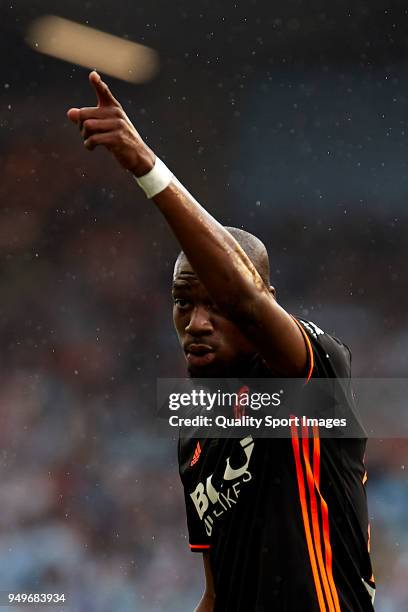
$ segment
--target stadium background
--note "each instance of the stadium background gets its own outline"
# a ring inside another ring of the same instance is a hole
[[[178,480],[175,446],[171,441],[155,441],[151,418],[157,377],[183,375],[183,363],[172,327],[169,287],[177,246],[153,205],[145,200],[128,176],[102,150],[89,155],[64,115],[69,106],[94,104],[84,69],[36,53],[23,42],[26,28],[35,16],[56,12],[55,2],[1,2],[0,272],[1,276],[0,329],[1,352],[0,391],[0,590],[64,591],[70,599],[69,611],[187,612],[193,608],[202,589],[201,560],[188,552],[182,493]],[[354,375],[368,377],[405,377],[407,369],[407,291],[406,287],[408,166],[408,12],[403,2],[320,2],[236,2],[222,7],[205,1],[169,3],[85,2],[74,0],[59,7],[57,14],[150,46],[159,52],[161,69],[155,80],[139,86],[107,79],[141,133],[193,193],[220,221],[258,233],[270,250],[273,281],[283,306],[335,333],[353,348]],[[374,561],[378,583],[377,612],[408,610],[407,440],[371,440],[367,452],[369,505]]]

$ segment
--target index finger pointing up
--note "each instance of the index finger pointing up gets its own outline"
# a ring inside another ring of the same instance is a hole
[[[108,86],[102,80],[100,76],[96,71],[92,71],[89,76],[90,83],[91,83],[95,90],[99,106],[120,106],[120,104],[115,98],[111,92]]]

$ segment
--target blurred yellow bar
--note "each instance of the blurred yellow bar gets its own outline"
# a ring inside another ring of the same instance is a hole
[[[81,24],[55,16],[47,15],[37,19],[30,24],[25,41],[36,51],[91,69],[95,69],[105,74],[133,83],[140,83],[150,80],[157,74],[159,67],[159,60],[157,52],[146,46],[117,37]]]

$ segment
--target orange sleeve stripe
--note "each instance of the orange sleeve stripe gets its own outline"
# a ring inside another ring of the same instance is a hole
[[[310,562],[315,585],[320,612],[327,612],[320,581],[319,573],[316,561],[309,521],[305,485],[299,447],[299,440],[296,425],[292,424],[291,429],[291,434],[296,470],[298,487],[302,516]]]
[[[302,334],[305,341],[308,353],[308,357],[309,368],[308,373],[306,379],[306,383],[309,382],[313,372],[314,366],[314,354],[312,345],[308,336],[299,321],[295,317],[291,315],[293,319],[299,328]]]
[[[302,426],[302,442],[303,454],[306,472],[306,477],[308,485],[310,501],[312,523],[314,542],[318,564],[328,607],[329,612],[336,612],[326,570],[325,564],[323,560],[322,548],[319,519],[318,507],[315,489],[315,480],[310,463],[309,456],[309,447],[308,426]],[[315,452],[314,457],[315,460]]]
[[[199,545],[189,544],[191,550],[192,549],[208,549],[212,546],[208,544],[203,545]]]

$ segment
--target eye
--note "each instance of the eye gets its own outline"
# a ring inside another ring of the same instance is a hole
[[[174,304],[181,310],[186,310],[189,308],[190,304],[191,303],[187,300],[183,298],[174,298]]]

